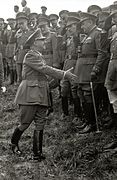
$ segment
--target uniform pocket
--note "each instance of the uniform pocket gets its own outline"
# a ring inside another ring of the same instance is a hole
[[[40,82],[36,80],[37,81],[28,81],[27,84],[27,99],[26,97],[27,101],[27,102],[32,103],[37,103],[35,102],[42,103],[43,102],[45,89],[45,83],[40,81]]]

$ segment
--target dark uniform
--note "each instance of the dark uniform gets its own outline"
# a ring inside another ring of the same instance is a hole
[[[77,50],[79,41],[79,37],[77,33],[77,28],[76,31],[71,33],[71,35],[69,31],[69,36],[67,37],[66,46],[66,52],[64,64],[63,68],[64,70],[68,70],[75,67],[78,56],[78,54]],[[63,119],[66,116],[68,116],[68,97],[70,97],[71,88],[72,86],[70,82],[66,79],[64,79],[61,83],[61,90],[62,102],[62,106],[63,114],[61,118]],[[80,103],[79,99],[77,95],[77,90],[73,88],[72,87],[73,92],[73,96],[74,112],[74,116],[80,117],[81,116],[81,112]],[[80,21],[77,17],[71,16],[69,16],[68,19],[67,25],[68,29],[70,26],[70,29],[72,25],[76,25],[76,28],[79,21]]]
[[[64,71],[59,70],[51,67],[47,65],[41,54],[38,50],[39,50],[39,46],[38,45],[34,45],[33,47],[26,55],[23,62],[23,72],[22,81],[19,87],[16,95],[15,102],[20,105],[21,117],[21,123],[19,127],[15,129],[11,141],[12,145],[12,149],[14,152],[17,146],[18,149],[18,142],[22,134],[29,126],[34,119],[35,125],[34,135],[33,144],[33,152],[37,159],[41,159],[42,161],[42,147],[43,131],[46,120],[46,110],[49,105],[50,102],[49,97],[49,87],[47,77],[46,75],[50,75],[54,78],[62,79],[65,75]],[[70,73],[66,73],[66,75],[69,79],[73,78],[74,80],[74,75]],[[40,35],[42,37],[37,37],[36,40],[39,44],[40,39],[41,41],[45,38]],[[28,40],[32,44],[35,39],[32,42],[29,40],[33,38],[35,34]]]
[[[84,31],[85,30],[89,28],[85,25],[87,25],[87,21],[90,19],[91,20],[93,25],[92,26],[91,30],[88,32],[87,31],[87,35],[82,42],[81,48],[81,52],[77,61],[74,73],[77,74],[78,78],[79,88],[82,94],[82,98],[84,99],[83,107],[88,126],[86,126],[83,132],[81,133],[83,133],[96,130],[96,124],[94,110],[92,98],[92,96],[90,83],[92,80],[93,84],[93,88],[95,96],[96,106],[98,108],[100,101],[100,93],[101,89],[100,87],[100,83],[104,83],[106,71],[105,73],[105,67],[103,67],[106,57],[105,59],[107,52],[102,49],[101,48],[101,29],[97,28],[96,23],[96,16],[86,13],[82,13],[81,15],[82,19],[81,23],[82,23],[81,27],[83,28],[85,27]]]
[[[16,33],[16,24],[15,19],[11,18],[7,19],[7,20],[10,26],[12,26],[10,31],[9,32],[8,45],[7,43],[6,50],[6,54],[5,52],[9,68],[10,78],[10,84],[12,84],[17,81],[16,65],[16,63],[14,57],[15,56],[16,46],[16,35],[15,37]]]

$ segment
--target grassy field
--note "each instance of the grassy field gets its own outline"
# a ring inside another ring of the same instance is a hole
[[[15,106],[13,102],[16,91],[16,87],[9,86],[6,93],[2,95],[1,99],[0,114],[0,180],[117,180],[117,150],[113,150],[108,152],[104,152],[103,148],[105,144],[106,144],[116,138],[116,130],[110,130],[106,129],[100,133],[91,133],[83,135],[80,135],[76,126],[72,122],[72,106],[70,112],[70,117],[65,121],[60,121],[61,111],[61,102],[59,98],[55,98],[54,103],[54,112],[53,116],[48,119],[45,128],[44,134],[44,138],[43,151],[46,156],[46,160],[42,162],[35,162],[30,159],[32,151],[32,136],[34,127],[33,123],[26,131],[23,135],[19,144],[23,154],[19,157],[13,154],[9,148],[10,139],[14,128],[18,125],[19,121],[19,110],[17,106]]]

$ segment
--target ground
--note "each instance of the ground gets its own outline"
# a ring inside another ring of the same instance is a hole
[[[117,180],[117,150],[113,150],[108,152],[104,152],[103,148],[105,144],[106,144],[116,138],[116,130],[112,129],[111,130],[107,129],[99,133],[93,133],[82,135],[78,134],[78,130],[72,122],[72,107],[70,110],[71,115],[69,119],[65,121],[60,121],[61,111],[61,103],[59,98],[55,98],[54,105],[55,110],[54,115],[47,120],[47,122],[44,133],[44,138],[43,151],[46,156],[46,160],[42,162],[35,162],[31,160],[32,146],[32,136],[34,127],[33,123],[26,131],[23,135],[20,142],[20,147],[23,152],[22,156],[17,156],[12,153],[9,147],[10,139],[14,128],[18,125],[19,121],[19,111],[18,106],[14,105],[13,101],[14,99],[17,87],[13,86],[8,86],[6,93],[1,95],[0,118],[0,180]]]

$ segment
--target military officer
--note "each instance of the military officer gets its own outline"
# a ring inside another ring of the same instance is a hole
[[[66,78],[70,80],[74,81],[78,78],[69,71],[65,71],[54,68],[47,65],[46,62],[43,57],[39,51],[43,46],[45,37],[44,38],[41,34],[40,29],[38,29],[30,37],[26,43],[25,46],[30,46],[30,49],[26,55],[23,62],[23,78],[21,83],[19,87],[15,98],[15,102],[20,105],[21,117],[21,122],[20,126],[16,128],[13,134],[11,140],[11,144],[12,150],[15,154],[20,153],[18,143],[22,134],[29,126],[34,119],[35,125],[35,127],[33,141],[33,159],[39,160],[40,161],[44,159],[44,157],[42,153],[43,131],[46,120],[46,110],[49,105],[50,101],[49,99],[48,92],[49,89],[47,77],[46,75],[52,76],[54,78],[63,79],[61,78]],[[38,36],[34,36],[37,35],[38,33]]]
[[[35,13],[30,13],[28,17],[29,17],[29,29],[32,30],[36,30],[37,26],[37,20],[38,14],[34,12]]]
[[[17,24],[19,28],[19,29],[16,34],[17,42],[16,57],[17,57],[16,60],[16,66],[17,70],[18,82],[21,82],[22,76],[22,65],[23,59],[27,51],[27,49],[23,49],[23,46],[26,40],[30,35],[33,32],[29,30],[28,25],[28,18],[25,13],[21,12],[17,14],[16,18]]]
[[[52,26],[51,28],[51,32],[52,31],[57,33],[59,29],[58,22],[59,16],[55,14],[50,14],[49,17],[50,22]]]
[[[22,0],[21,3],[21,4],[23,8],[22,12],[23,12],[28,16],[29,15],[31,11],[29,7],[27,7],[27,1],[26,0]]]
[[[103,9],[99,6],[97,5],[92,5],[88,7],[87,12],[96,16],[100,15],[99,14],[102,10]]]
[[[96,129],[96,122],[95,118],[94,109],[92,98],[92,93],[91,89],[90,82],[93,82],[93,90],[95,97],[96,108],[98,108],[98,106],[100,102],[100,83],[104,83],[105,75],[103,71],[104,69],[103,64],[105,60],[106,54],[107,52],[102,49],[100,45],[101,41],[100,37],[101,31],[96,25],[97,16],[87,13],[83,13],[83,12],[79,15],[81,15],[81,27],[87,35],[82,41],[81,44],[81,52],[77,61],[74,73],[77,74],[78,78],[79,88],[81,90],[82,94],[82,98],[84,99],[83,108],[84,109],[87,126],[86,126],[81,133],[85,133],[93,131],[97,130]]]
[[[48,17],[47,16],[46,14],[47,8],[46,6],[41,6],[41,11],[42,11],[41,15],[44,17]]]
[[[7,20],[9,25],[11,29],[9,34],[8,43],[6,47],[6,56],[9,68],[10,80],[10,84],[12,84],[17,81],[16,65],[14,58],[16,49],[16,37],[15,37],[17,29],[16,31],[16,20],[13,18],[8,18]]]
[[[75,67],[78,56],[78,54],[77,50],[79,38],[77,32],[77,27],[80,20],[77,18],[77,14],[76,12],[76,16],[69,16],[68,18],[67,25],[66,25],[68,29],[69,35],[67,38],[66,45],[66,52],[64,64],[63,69],[66,70],[70,69]],[[64,79],[61,83],[61,89],[62,105],[63,115],[62,113],[61,119],[65,119],[67,118],[69,113],[68,106],[68,98],[70,94],[71,86],[70,81],[69,83],[68,79]],[[73,95],[74,113],[74,117],[79,118],[81,117],[81,110],[79,98],[78,98],[76,90],[75,89]]]

